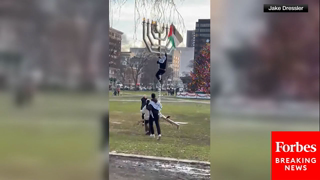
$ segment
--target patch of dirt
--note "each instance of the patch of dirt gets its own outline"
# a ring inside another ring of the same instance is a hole
[[[149,179],[156,180],[210,180],[210,166],[206,165],[196,165],[181,163],[169,162],[165,162],[153,160],[149,160],[136,158],[123,157],[115,156],[109,156],[109,175],[110,179],[115,180],[151,180]]]

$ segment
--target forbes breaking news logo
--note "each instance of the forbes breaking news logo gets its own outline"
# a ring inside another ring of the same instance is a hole
[[[315,163],[317,162],[316,158],[275,158],[276,163],[280,163],[284,164],[284,167],[285,171],[301,171],[301,170],[305,171],[307,170],[307,166],[306,164]],[[317,151],[316,146],[316,144],[311,145],[300,145],[299,142],[296,142],[296,144],[290,144],[292,145],[284,144],[284,142],[276,142],[276,151],[274,152],[287,152],[285,153],[291,152],[295,152],[299,153],[304,152],[315,152]],[[306,165],[287,165],[289,164],[304,164]]]
[[[313,132],[272,132],[272,160],[272,180],[320,180],[320,175],[318,172],[320,169],[320,163],[316,161],[320,160],[320,153],[316,147],[320,147],[320,132]]]

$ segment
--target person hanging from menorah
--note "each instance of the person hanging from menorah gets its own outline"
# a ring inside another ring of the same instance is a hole
[[[170,48],[175,49],[183,40],[183,39],[180,33],[178,32],[173,24],[170,25],[170,30],[168,34],[168,41],[171,43],[172,47]],[[159,55],[159,60],[157,62],[159,65],[160,66],[158,71],[156,75],[156,76],[162,86],[162,80],[161,76],[165,73],[166,69],[167,59],[167,54],[165,49],[165,55],[162,57],[160,57],[160,54]],[[160,53],[161,53],[160,49],[159,47],[159,53]],[[160,43],[159,44],[160,46]]]
[[[167,54],[165,51],[165,54],[162,58],[159,53],[159,61],[158,59],[157,64],[159,64],[159,69],[157,73],[156,72],[156,77],[162,86],[162,78],[161,78],[163,74],[164,74],[166,70],[167,58]]]

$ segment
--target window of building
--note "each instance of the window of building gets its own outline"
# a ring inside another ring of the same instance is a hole
[[[200,24],[200,27],[210,27],[210,23],[205,23],[207,24]]]
[[[210,29],[200,29],[200,32],[210,32]]]
[[[210,37],[210,34],[201,33],[200,36],[201,37]]]

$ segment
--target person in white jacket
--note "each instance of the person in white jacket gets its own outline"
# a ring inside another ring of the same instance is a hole
[[[147,108],[148,104],[149,106],[150,100],[148,100],[147,99],[146,104],[142,109],[140,112],[143,114],[144,122],[145,129],[146,135],[150,135],[148,124],[149,126],[149,123],[150,113],[148,109]]]

